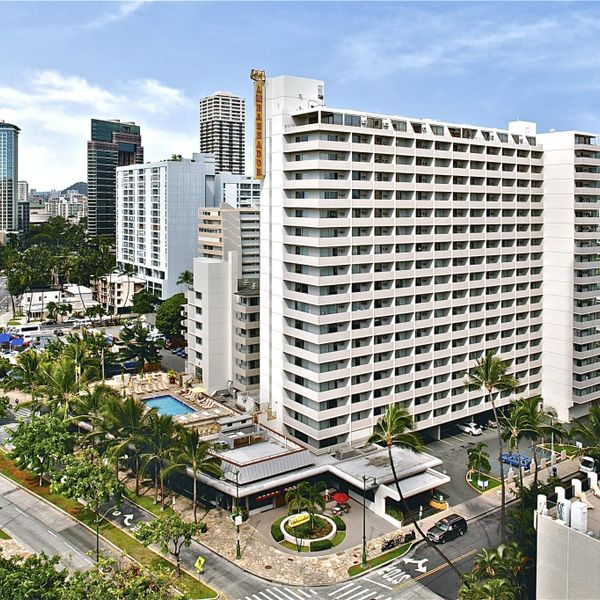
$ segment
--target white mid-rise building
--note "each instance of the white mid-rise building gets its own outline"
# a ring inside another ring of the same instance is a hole
[[[466,392],[463,383],[466,372],[486,350],[496,350],[521,382],[519,393],[525,396],[541,393],[542,285],[542,211],[543,153],[530,123],[512,122],[507,130],[325,107],[322,81],[283,76],[265,81],[265,176],[261,200],[260,349],[260,401],[273,409],[275,428],[318,449],[364,441],[387,405],[399,401],[413,415],[417,428],[437,436],[441,426],[491,409],[483,392]],[[497,403],[507,405],[511,396],[502,394]]]
[[[587,414],[590,403],[600,398],[600,212],[600,151],[595,134],[584,132],[570,131],[541,134],[538,138],[544,149],[544,267],[543,300],[544,322],[543,353],[543,381],[542,394],[545,404],[555,408],[561,421],[567,421]]]
[[[200,99],[199,108],[200,140],[200,152],[205,153],[213,153],[215,157],[215,172],[227,172],[235,174],[245,174],[245,100],[228,92],[220,91]]]
[[[209,154],[194,153],[191,159],[176,159],[117,168],[117,261],[119,265],[130,264],[136,268],[138,277],[146,281],[147,289],[163,300],[185,289],[176,282],[182,272],[192,269],[192,263],[197,246],[199,209],[213,202],[214,197],[210,190],[214,182],[214,157]]]
[[[231,173],[222,172],[215,175],[215,183],[214,190],[216,207],[226,203],[235,208],[257,208],[260,202],[261,186],[260,181],[244,175],[235,175]]]
[[[194,260],[194,286],[188,292],[187,316],[186,321],[188,345],[187,372],[200,379],[209,392],[228,388],[243,394],[255,395],[258,390],[259,376],[259,319],[260,315],[259,278],[260,241],[259,236],[259,210],[249,208],[234,208],[226,203],[217,208],[207,208],[200,211],[198,233],[199,257]]]

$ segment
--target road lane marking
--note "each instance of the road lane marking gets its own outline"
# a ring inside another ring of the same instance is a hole
[[[16,511],[17,511],[21,514],[27,517],[29,517],[29,515],[21,510],[15,506],[16,507],[14,507]]]
[[[48,533],[57,539],[61,539],[57,534],[52,531],[48,529]]]
[[[365,581],[369,581],[371,583],[382,587],[389,590],[393,590],[394,588],[387,585],[370,579],[366,577],[361,578]]]
[[[415,581],[422,579],[443,569],[449,566],[446,562],[441,564],[431,570],[418,576],[414,577]],[[473,549],[456,558],[450,560],[454,563],[457,563],[471,555],[475,554],[478,551],[475,549]]]

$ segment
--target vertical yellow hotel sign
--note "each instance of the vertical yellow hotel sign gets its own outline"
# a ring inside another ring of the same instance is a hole
[[[250,76],[254,83],[255,115],[255,178],[260,180],[264,178],[264,165],[263,161],[264,137],[264,124],[263,120],[264,110],[264,99],[265,71],[252,69]]]

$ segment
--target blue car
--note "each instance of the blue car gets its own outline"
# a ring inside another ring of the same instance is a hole
[[[516,453],[511,454],[503,453],[501,457],[503,462],[510,465],[514,467],[519,467],[519,465],[525,469],[529,469],[531,465],[531,459],[526,456],[522,456]]]

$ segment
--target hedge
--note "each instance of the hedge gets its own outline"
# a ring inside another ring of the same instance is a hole
[[[333,544],[331,540],[319,540],[310,543],[310,550],[311,552],[316,551],[326,550],[332,548]]]
[[[338,531],[346,531],[346,525],[344,521],[338,516],[334,516],[330,518],[335,522]]]
[[[280,522],[279,520],[277,521],[271,525],[271,534],[274,539],[276,542],[280,542],[284,540],[284,536],[281,530],[280,526]]]

